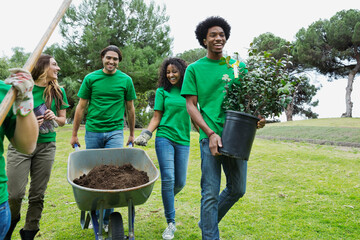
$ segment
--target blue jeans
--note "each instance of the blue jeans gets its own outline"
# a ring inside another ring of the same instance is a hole
[[[247,161],[243,160],[235,159],[224,156],[218,156],[216,157],[212,156],[209,147],[209,139],[206,138],[200,141],[201,157],[201,169],[202,173],[201,180],[201,217],[200,226],[202,230],[202,240],[219,240],[219,233],[218,224],[230,209],[245,193],[246,189],[247,167]],[[221,179],[221,167],[222,165],[226,178],[226,186],[219,196]]]
[[[0,204],[0,239],[4,239],[9,229],[11,222],[11,217],[10,208],[8,202],[9,201],[3,202],[5,203]]]
[[[172,222],[175,223],[175,212],[174,201],[175,195],[181,191],[186,184],[187,168],[188,164],[189,152],[190,147],[188,146],[178,144],[171,141],[166,138],[156,137],[155,142],[155,147],[160,169],[161,177],[161,183],[162,199],[164,207],[164,211],[167,222],[168,223]]]
[[[115,131],[100,133],[96,132],[92,132],[86,131],[85,133],[85,137],[86,149],[108,148],[119,148],[123,147],[124,138],[123,131],[124,130],[115,130]],[[104,212],[103,223],[107,225],[108,223],[109,225],[109,218],[110,214],[115,210],[113,209],[105,209]],[[97,209],[96,213],[99,218],[99,212]]]
[[[116,130],[114,131],[101,133],[85,131],[85,137],[86,149],[108,148],[119,148],[123,147],[124,138],[123,131],[124,130]]]

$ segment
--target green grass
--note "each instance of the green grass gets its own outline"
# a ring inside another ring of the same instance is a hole
[[[360,152],[358,148],[348,148],[332,146],[274,140],[268,140],[256,138],[248,165],[248,174],[247,193],[228,213],[219,224],[221,239],[360,239]],[[45,197],[45,206],[41,222],[40,232],[36,239],[94,239],[94,232],[88,229],[82,230],[79,222],[80,212],[76,205],[70,184],[66,181],[67,158],[73,150],[70,146],[71,126],[66,126],[59,130],[57,140],[57,152],[52,174]],[[174,239],[191,240],[201,240],[201,230],[196,226],[199,220],[200,204],[200,161],[198,135],[194,131],[191,135],[191,149],[188,170],[187,185],[176,198],[176,217],[178,230]],[[155,184],[151,196],[145,204],[136,206],[135,231],[136,239],[161,239],[161,235],[166,226],[161,199],[160,178]],[[158,167],[153,138],[146,147],[142,147]],[[13,239],[20,239],[18,232],[23,225],[27,202],[25,198],[22,210],[22,218],[15,231]],[[127,208],[116,208],[123,215],[125,231],[127,234]],[[325,124],[314,121],[313,125],[320,127],[329,127]],[[79,138],[84,142],[84,131],[81,129]],[[344,127],[341,121],[350,119],[340,119],[336,127]],[[226,180],[223,178],[222,188]],[[136,136],[141,132],[137,129]]]
[[[324,127],[334,127],[347,128],[345,127],[352,128],[360,128],[360,118],[324,118],[320,119],[312,119],[297,121],[292,121],[276,123],[271,124],[271,125],[276,126],[303,126]]]
[[[360,147],[360,118],[335,118],[333,119],[315,119],[299,121],[285,122],[269,124],[265,128],[257,130],[257,136],[265,138],[275,138],[285,140],[291,140],[314,141],[318,143],[339,145],[346,146],[356,146]]]

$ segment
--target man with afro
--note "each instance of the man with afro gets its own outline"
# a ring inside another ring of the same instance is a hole
[[[201,215],[199,226],[202,231],[202,240],[215,240],[219,239],[219,233],[218,224],[234,204],[245,194],[247,173],[247,161],[232,158],[220,154],[218,148],[222,146],[221,135],[225,119],[225,112],[222,108],[222,104],[224,96],[224,79],[234,79],[234,71],[226,65],[219,65],[223,56],[223,49],[230,36],[231,27],[226,20],[220,17],[214,16],[206,19],[198,24],[195,31],[196,37],[200,45],[207,50],[207,56],[189,65],[185,74],[181,95],[186,97],[187,107],[188,112],[191,117],[200,128],[201,172],[202,170],[201,183]],[[222,166],[226,177],[226,187],[220,194],[221,168]],[[241,67],[245,67],[245,64],[241,62]],[[231,60],[231,65],[236,60]]]

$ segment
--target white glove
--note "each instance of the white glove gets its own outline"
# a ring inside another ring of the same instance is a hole
[[[33,109],[33,98],[32,91],[34,84],[34,82],[31,75],[27,70],[20,68],[14,68],[8,70],[12,73],[11,74],[4,82],[7,84],[11,85],[15,88],[16,88],[18,92],[16,98],[16,99],[13,105],[13,111],[15,115],[20,114],[21,116],[25,116],[29,114]]]
[[[135,144],[141,146],[146,146],[148,141],[151,139],[152,135],[152,134],[149,130],[145,129],[144,128],[141,133],[134,141]]]

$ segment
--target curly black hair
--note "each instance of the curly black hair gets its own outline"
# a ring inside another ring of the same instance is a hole
[[[204,39],[206,39],[209,27],[210,28],[216,26],[218,26],[222,28],[225,34],[226,40],[228,40],[230,36],[231,27],[225,19],[221,17],[217,16],[213,16],[206,19],[198,24],[195,31],[196,37],[198,41],[202,47],[207,48],[204,43]]]
[[[183,59],[177,58],[167,58],[169,59],[165,59],[161,66],[159,70],[159,74],[158,87],[163,87],[164,89],[165,90],[169,92],[172,86],[172,85],[168,79],[167,76],[167,69],[168,65],[174,65],[179,71],[180,75],[180,79],[178,84],[181,90],[181,88],[186,68],[187,68],[187,64]]]

